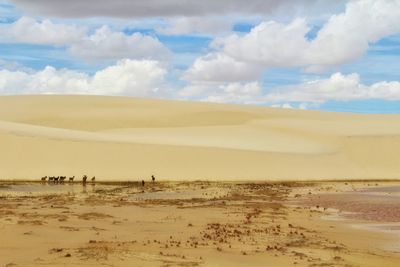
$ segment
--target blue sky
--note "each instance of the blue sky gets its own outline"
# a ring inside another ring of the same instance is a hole
[[[152,3],[142,11],[135,6],[136,1],[120,0],[122,9],[108,8],[106,1],[99,1],[97,10],[83,4],[78,13],[66,9],[61,0],[36,2],[24,0],[5,1],[1,0],[0,4],[0,94],[99,94],[182,99],[322,110],[369,113],[400,113],[400,1],[384,0],[369,0],[337,1],[334,6],[320,3],[322,1],[281,1],[278,7],[276,1],[251,0],[246,8],[241,7],[238,1],[223,1],[212,8],[194,1],[187,1],[187,7],[180,9],[179,1],[169,0],[170,8]],[[251,8],[253,4],[261,9]],[[232,13],[222,12],[226,9]]]

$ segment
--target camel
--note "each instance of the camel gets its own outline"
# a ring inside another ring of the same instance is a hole
[[[41,182],[42,180],[43,182],[47,180],[47,176],[45,176],[41,178]]]
[[[60,178],[59,176],[55,177],[54,178],[54,182],[57,183],[58,183],[58,182]]]
[[[73,182],[75,177],[76,176],[71,176],[73,177],[69,177],[69,182]]]
[[[49,183],[50,181],[54,181],[54,178],[56,177],[50,176],[48,179]]]
[[[59,180],[60,180],[61,183],[64,183],[64,181],[66,178],[66,176],[60,176]]]

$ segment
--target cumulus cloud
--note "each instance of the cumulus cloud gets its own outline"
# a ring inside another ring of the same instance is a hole
[[[171,91],[167,88],[165,77],[168,71],[160,62],[152,60],[132,60],[126,59],[119,61],[115,64],[99,71],[92,75],[67,69],[59,69],[49,66],[39,71],[20,69],[11,64],[12,68],[0,70],[0,94],[85,94],[108,95],[121,95],[155,97],[165,97],[183,99],[191,99],[203,101],[223,103],[266,104],[275,107],[306,109],[328,101],[343,101],[377,99],[392,101],[400,101],[400,81],[383,81],[368,85],[361,83],[359,75],[355,73],[349,74],[336,73],[325,79],[318,79],[305,82],[300,84],[271,89],[265,92],[258,81],[240,82],[192,82],[180,90]]]
[[[123,58],[138,59],[146,59],[165,60],[169,58],[170,52],[157,38],[145,35],[138,32],[128,35],[122,32],[113,31],[110,27],[106,26],[101,27],[95,30],[94,34],[88,35],[88,29],[81,27],[59,23],[57,24],[49,20],[38,21],[32,18],[23,17],[10,24],[0,24],[0,43],[21,43],[43,45],[62,45],[68,47],[70,52],[73,56],[89,60],[118,60]]]
[[[182,35],[186,34],[209,35],[213,35],[230,32],[232,26],[232,22],[225,18],[215,17],[179,17],[175,18],[171,18],[167,20],[167,25],[165,26],[156,28],[157,32],[161,34],[170,35]]]
[[[261,64],[265,67],[295,66],[304,62],[304,53],[300,52],[307,49],[309,44],[305,37],[309,29],[303,19],[297,19],[287,25],[271,21],[262,23],[255,27],[248,33],[242,36],[237,34],[234,34],[227,37],[219,38],[215,39],[212,44],[213,47],[221,50],[220,52],[239,61]]]
[[[267,67],[283,67],[288,65],[294,66],[302,61],[302,55],[297,52],[307,45],[304,36],[309,30],[304,21],[299,19],[288,25],[285,25],[274,22],[265,22],[252,29],[251,32],[243,36],[235,34],[227,37],[215,39],[212,44],[213,47],[220,51],[199,57],[185,73],[184,78],[193,81],[220,81],[233,82],[259,79],[263,71]]]
[[[254,103],[254,100],[258,98],[262,94],[262,90],[258,82],[241,83],[235,82],[237,83],[230,83],[222,85],[213,93],[202,99],[204,101],[222,103],[242,103],[249,104]]]
[[[200,57],[189,70],[189,78],[198,80],[204,77],[208,80],[221,80],[218,75],[212,73],[224,62],[235,62],[235,64],[227,67],[225,71],[229,76],[220,76],[227,81],[236,81],[240,78],[235,71],[229,72],[236,69],[236,65],[246,66],[246,69],[259,68],[258,74],[265,69],[279,67],[301,67],[310,72],[319,72],[333,66],[345,63],[360,57],[366,52],[370,43],[375,42],[384,37],[400,32],[400,1],[374,0],[356,0],[348,3],[344,12],[337,15],[332,15],[319,31],[314,39],[310,40],[307,35],[310,30],[305,19],[296,19],[288,24],[279,23],[274,21],[262,22],[246,34],[234,34],[224,37],[216,38],[211,45],[215,50],[212,60],[207,56]],[[207,69],[198,67],[207,64]],[[243,79],[249,78],[246,74]]]
[[[201,101],[221,103],[253,103],[260,97],[262,97],[262,91],[261,87],[258,82],[245,82],[219,83],[195,82],[190,84],[184,88],[179,92],[179,97],[184,98],[192,99],[196,99]]]
[[[358,74],[348,74],[336,73],[328,78],[309,81],[300,84],[278,88],[261,88],[261,77],[267,68],[302,68],[308,72],[319,72],[361,57],[368,49],[370,44],[383,38],[400,32],[400,1],[374,0],[353,0],[347,2],[344,10],[326,20],[314,37],[310,38],[309,20],[298,18],[288,23],[273,21],[263,21],[247,33],[231,33],[214,39],[206,53],[196,59],[181,77],[189,83],[181,90],[167,96],[217,102],[266,104],[284,107],[306,108],[313,103],[322,103],[333,100],[341,101],[371,99],[399,100],[399,81],[381,81],[368,86],[362,83]],[[169,58],[171,52],[155,37],[140,33],[127,34],[122,31],[116,31],[106,25],[91,32],[84,27],[67,24],[58,24],[48,20],[39,20],[23,17],[12,23],[0,24],[0,42],[57,45],[65,46],[72,56],[89,60],[115,60],[127,58],[92,75],[77,71],[50,67],[38,71],[26,69],[13,63],[0,61],[0,93],[6,94],[25,93],[65,93],[152,96],[162,96],[166,93],[164,83],[167,70],[160,62]],[[113,16],[130,18],[139,17],[165,17],[166,26],[155,28],[156,32],[169,35],[192,34],[218,35],[230,30],[232,26],[229,16],[236,17],[246,14],[271,14],[281,9],[287,11],[288,2],[293,9],[300,6],[305,8],[321,4],[327,7],[327,1],[314,0],[295,1],[251,0],[244,5],[242,0],[199,1],[161,0],[138,1],[116,0],[111,3],[104,0],[71,1],[67,4],[60,0],[12,0],[20,7],[36,14],[69,17]],[[334,6],[339,1],[328,1]]]
[[[58,70],[53,67],[49,66],[37,72],[28,72],[21,70],[12,71],[4,69],[0,71],[0,94],[87,94],[110,95],[149,96],[157,95],[162,97],[164,77],[167,71],[158,61],[150,60],[130,60],[126,59],[117,62],[116,64],[100,70],[91,76],[88,74],[66,69],[62,69]]]
[[[9,24],[0,24],[0,42],[7,43],[24,43],[33,44],[66,45],[80,40],[84,36],[86,29],[82,27],[74,26],[76,25],[55,24],[49,20],[37,21],[35,19],[27,17],[22,17],[13,23]]]
[[[324,10],[331,10],[343,4],[344,0],[332,1],[310,0],[299,0],[295,1],[287,0],[247,0],[245,4],[240,0],[188,0],[184,1],[180,0],[149,0],[145,1],[135,0],[113,0],[112,3],[107,0],[69,0],[67,4],[64,0],[11,0],[14,4],[26,11],[36,15],[45,15],[67,17],[93,17],[91,16],[122,17],[128,18],[137,17],[157,17],[180,16],[194,16],[228,14],[248,14],[265,15],[277,13],[292,14],[309,12],[320,13]]]
[[[317,103],[305,103],[307,102],[300,103],[296,103],[290,102],[292,103],[283,103],[273,104],[269,106],[275,108],[292,109],[298,109],[305,110],[319,107],[319,104]]]
[[[95,31],[92,35],[86,37],[72,44],[70,48],[71,55],[90,60],[117,59],[125,58],[140,59],[167,59],[170,53],[168,49],[157,39],[153,37],[144,35],[138,32],[131,35],[127,35],[122,32],[114,32],[107,26],[103,26]]]
[[[263,96],[261,100],[268,102],[304,102],[323,103],[332,100],[343,101],[372,99],[395,100],[400,100],[400,81],[383,81],[375,83],[371,85],[365,85],[361,83],[359,75],[355,73],[345,75],[341,73],[336,73],[331,75],[328,79],[319,79],[306,82],[299,85],[292,86],[288,86],[284,88],[276,89]]]
[[[308,51],[304,52],[308,60],[306,61],[307,65],[316,66],[326,65],[327,66],[341,64],[360,57],[367,51],[369,43],[375,42],[384,37],[400,32],[400,1],[374,0],[359,0],[349,2],[346,6],[345,12],[337,15],[333,15],[318,33],[317,37],[311,42]]]
[[[219,82],[228,81],[232,82],[237,81],[245,81],[257,79],[261,76],[262,70],[258,65],[236,60],[224,54],[218,53],[213,53],[201,57],[195,60],[191,67],[186,71],[183,77],[184,79],[192,81],[215,81]]]
[[[329,101],[344,101],[377,99],[391,101],[400,101],[400,81],[383,81],[368,85],[361,83],[359,75],[355,73],[350,74],[334,73],[328,78],[311,80],[300,84],[270,89],[265,91],[257,81],[247,82],[193,82],[184,88],[179,92],[179,96],[183,98],[195,99],[214,102],[225,103],[267,104],[273,107],[307,109]]]

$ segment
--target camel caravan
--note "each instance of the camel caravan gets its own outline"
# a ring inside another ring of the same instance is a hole
[[[41,177],[41,181],[44,182],[62,183],[66,183],[65,182],[67,179],[67,177],[65,176],[43,176],[45,177]],[[84,175],[82,178],[82,183],[85,185],[88,179],[87,175]],[[68,177],[68,181],[70,183],[74,183],[75,179],[75,176],[70,176],[72,177]],[[94,175],[91,179],[91,182],[94,183],[96,178]]]

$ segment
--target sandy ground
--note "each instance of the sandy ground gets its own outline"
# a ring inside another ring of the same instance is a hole
[[[397,199],[386,200],[386,196],[400,191],[400,182],[344,182],[288,183],[164,182],[153,184],[147,183],[144,188],[137,183],[113,184],[83,184],[23,183],[0,183],[0,266],[176,266],[388,266],[400,266],[399,229],[372,230],[373,225],[392,225],[400,223],[400,217],[386,204],[399,204]],[[346,217],[348,213],[355,214],[351,200],[361,203],[368,201],[373,206],[357,210],[358,216]],[[383,218],[390,218],[389,224],[374,219],[382,217],[364,216],[375,209],[381,209]],[[372,195],[380,197],[372,199],[360,197]],[[338,202],[330,202],[333,194]],[[389,217],[384,217],[384,213],[393,214]],[[344,195],[346,200],[340,201]]]
[[[43,176],[71,176],[94,175],[100,180],[137,181],[153,174],[160,180],[262,180],[339,179],[399,179],[400,167],[400,115],[363,115],[266,108],[262,107],[213,104],[114,97],[74,96],[0,96],[0,179],[37,180]]]

